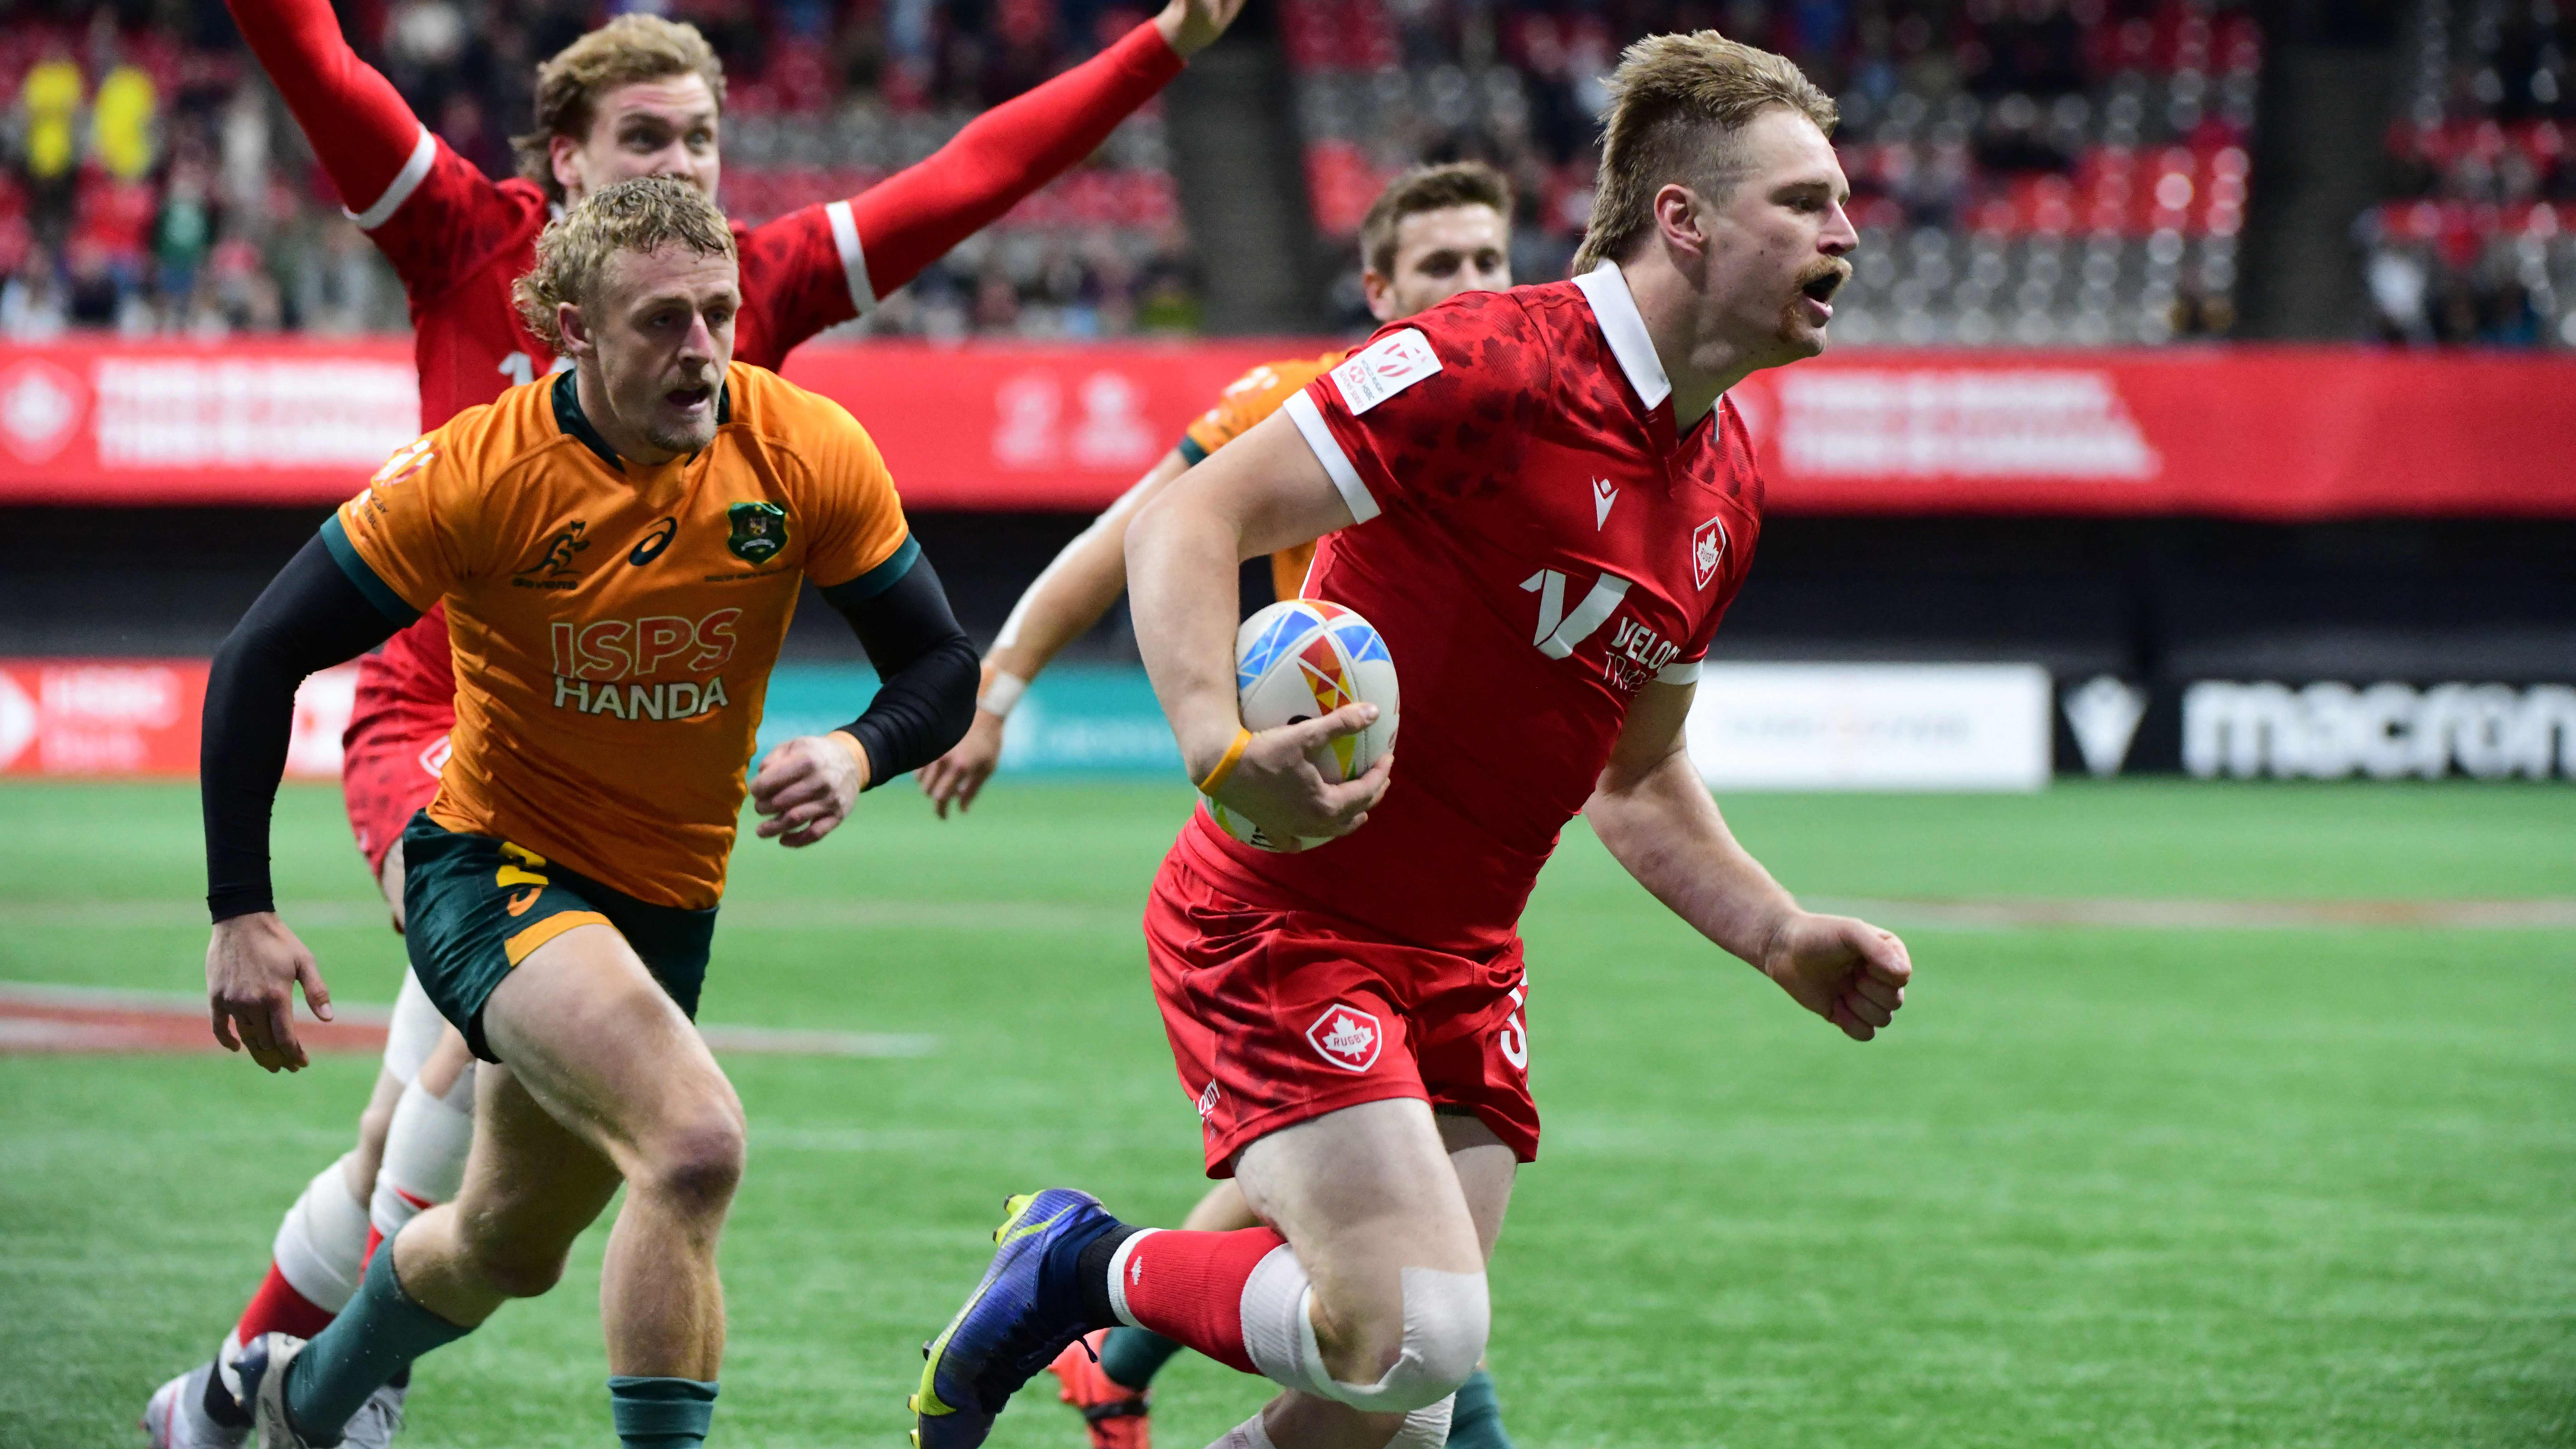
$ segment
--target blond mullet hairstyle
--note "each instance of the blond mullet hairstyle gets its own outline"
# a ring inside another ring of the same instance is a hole
[[[1665,184],[1683,184],[1712,200],[1721,199],[1740,175],[1735,136],[1764,111],[1782,107],[1803,115],[1830,137],[1839,117],[1835,103],[1789,59],[1706,31],[1649,36],[1629,46],[1606,83],[1609,96],[1593,212],[1571,268],[1577,275],[1592,270],[1603,260],[1625,260],[1653,227],[1652,199]]]
[[[646,177],[627,180],[593,193],[545,228],[537,241],[535,267],[513,283],[513,303],[530,332],[560,357],[565,345],[557,324],[557,308],[564,303],[583,307],[594,294],[610,257],[621,252],[650,253],[667,246],[679,246],[699,256],[737,258],[736,242],[721,212],[702,192],[674,177]]]
[[[566,194],[552,171],[551,140],[558,135],[582,142],[590,131],[600,97],[619,86],[696,73],[707,83],[720,114],[727,94],[722,64],[706,38],[692,25],[642,13],[628,13],[580,37],[537,67],[533,129],[511,139],[519,174],[542,188],[550,199],[561,202]]]

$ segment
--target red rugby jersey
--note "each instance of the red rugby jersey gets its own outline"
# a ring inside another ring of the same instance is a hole
[[[1748,567],[1760,520],[1762,487],[1740,416],[1723,399],[1708,422],[1677,438],[1667,378],[1615,264],[1569,282],[1466,295],[1387,328],[1284,407],[1349,504],[1356,523],[1321,540],[1305,593],[1356,609],[1380,630],[1404,686],[1391,787],[1360,831],[1300,854],[1268,854],[1231,839],[1197,811],[1182,840],[1193,862],[1249,901],[1324,911],[1401,942],[1480,956],[1504,946],[1563,827],[1586,803],[1638,692],[1650,682],[1690,683]]]
[[[349,48],[329,0],[227,0],[240,29],[290,108],[356,220],[389,259],[404,285],[414,330],[424,432],[555,367],[555,358],[523,328],[510,299],[511,284],[533,266],[534,242],[553,211],[542,189],[522,179],[493,182],[424,127],[388,81]],[[755,229],[736,224],[744,305],[736,324],[735,359],[775,371],[790,350],[819,331],[860,314],[1042,185],[1096,150],[1120,122],[1179,73],[1182,61],[1150,23],[1139,25],[1100,55],[977,118],[932,156],[852,198],[811,205]],[[362,661],[349,738],[390,725],[409,735],[435,736],[451,721],[454,684],[443,611],[435,609]]]

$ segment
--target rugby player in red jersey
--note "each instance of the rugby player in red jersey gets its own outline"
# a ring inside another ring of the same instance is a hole
[[[963,814],[1000,761],[1004,721],[1018,697],[1060,650],[1095,625],[1126,587],[1124,542],[1129,521],[1175,479],[1253,427],[1350,354],[1346,347],[1317,357],[1279,359],[1256,366],[1230,385],[1165,458],[1054,559],[1019,599],[985,660],[977,711],[966,739],[921,772],[921,786],[945,819],[952,802]],[[1414,167],[1391,180],[1365,215],[1359,234],[1364,293],[1379,323],[1410,317],[1464,292],[1509,287],[1511,183],[1490,165],[1471,161]],[[1051,1368],[1061,1381],[1060,1398],[1083,1414],[1091,1449],[1150,1449],[1148,1385],[1181,1345],[1150,1332],[1123,1327],[1096,1332],[1059,1355]],[[1511,1449],[1492,1382],[1481,1370],[1460,1392],[1448,1442],[1457,1449]],[[1258,1223],[1232,1182],[1220,1182],[1204,1196],[1182,1225],[1204,1231],[1249,1227]],[[1271,556],[1274,595],[1283,599],[1299,595],[1315,551],[1308,541]]]
[[[357,220],[396,268],[411,307],[424,431],[562,365],[513,311],[509,289],[533,265],[535,240],[549,218],[593,190],[640,175],[674,175],[716,195],[725,79],[714,53],[694,27],[628,14],[574,42],[537,70],[534,132],[517,140],[521,175],[495,183],[442,142],[349,47],[327,0],[230,0],[235,19]],[[854,197],[810,205],[758,228],[735,225],[744,305],[736,325],[736,358],[772,370],[803,340],[863,312],[1096,147],[1234,20],[1243,0],[1172,0],[1162,12],[1092,59],[979,117],[934,155]],[[472,1059],[408,977],[395,1009],[384,1069],[360,1121],[359,1145],[309,1182],[279,1228],[270,1269],[215,1361],[161,1385],[142,1421],[152,1445],[233,1448],[248,1431],[227,1368],[238,1347],[268,1330],[313,1335],[355,1291],[366,1252],[424,1206],[454,1195],[470,1138]],[[401,929],[403,824],[435,794],[453,715],[454,680],[444,612],[436,609],[361,661],[342,779],[353,831]],[[350,1430],[361,1443],[392,1432],[404,1390],[395,1385],[373,1400]]]
[[[1833,103],[1785,59],[1703,32],[1640,41],[1613,74],[1596,209],[1571,282],[1464,296],[1390,328],[1142,511],[1128,531],[1129,586],[1139,645],[1191,771],[1206,793],[1280,837],[1341,837],[1299,854],[1259,852],[1194,815],[1156,879],[1144,921],[1153,979],[1184,1087],[1199,1106],[1209,1173],[1233,1176],[1265,1225],[1226,1233],[1132,1229],[1069,1188],[1014,1199],[991,1269],[931,1349],[914,1410],[926,1449],[971,1449],[1023,1380],[1074,1337],[1110,1323],[1149,1328],[1286,1390],[1219,1442],[1222,1449],[1426,1449],[1443,1441],[1452,1400],[1485,1351],[1490,1317],[1485,1271],[1519,1163],[1534,1160],[1540,1125],[1526,1084],[1528,992],[1516,923],[1563,826],[1581,813],[1612,855],[1668,908],[1856,1040],[1889,1025],[1912,970],[1901,942],[1860,920],[1807,913],[1734,841],[1684,748],[1683,729],[1701,659],[1746,570],[1760,521],[1761,480],[1727,389],[1751,373],[1818,353],[1855,237],[1832,145]],[[1375,717],[1369,704],[1254,735],[1237,712],[1232,595],[1238,560],[1320,537],[1306,595],[1356,609],[1376,626],[1405,684],[1398,748],[1349,783],[1326,783],[1307,752]]]

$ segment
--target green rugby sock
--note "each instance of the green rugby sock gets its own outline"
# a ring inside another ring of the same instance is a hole
[[[395,1274],[393,1243],[389,1240],[373,1255],[357,1294],[287,1367],[284,1394],[290,1418],[305,1438],[336,1443],[342,1428],[372,1394],[417,1358],[470,1332],[432,1313],[404,1293]]]
[[[1142,1391],[1169,1360],[1183,1349],[1182,1344],[1149,1330],[1120,1326],[1109,1331],[1101,1351],[1100,1367],[1111,1381],[1128,1388]]]
[[[614,1429],[623,1449],[699,1449],[710,1430],[718,1383],[672,1377],[619,1375],[608,1380]]]
[[[1457,1391],[1447,1444],[1454,1449],[1513,1449],[1505,1431],[1493,1380],[1485,1369],[1479,1367]]]

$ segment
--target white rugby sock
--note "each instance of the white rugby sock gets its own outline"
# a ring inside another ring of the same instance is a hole
[[[273,1262],[293,1290],[315,1306],[336,1314],[355,1293],[368,1240],[369,1212],[349,1193],[345,1164],[354,1151],[317,1174],[284,1217],[273,1245]]]
[[[377,1233],[387,1241],[426,1206],[452,1200],[457,1194],[471,1142],[476,1067],[469,1062],[444,1097],[434,1096],[415,1079],[404,1088],[392,1116],[368,1214]]]

